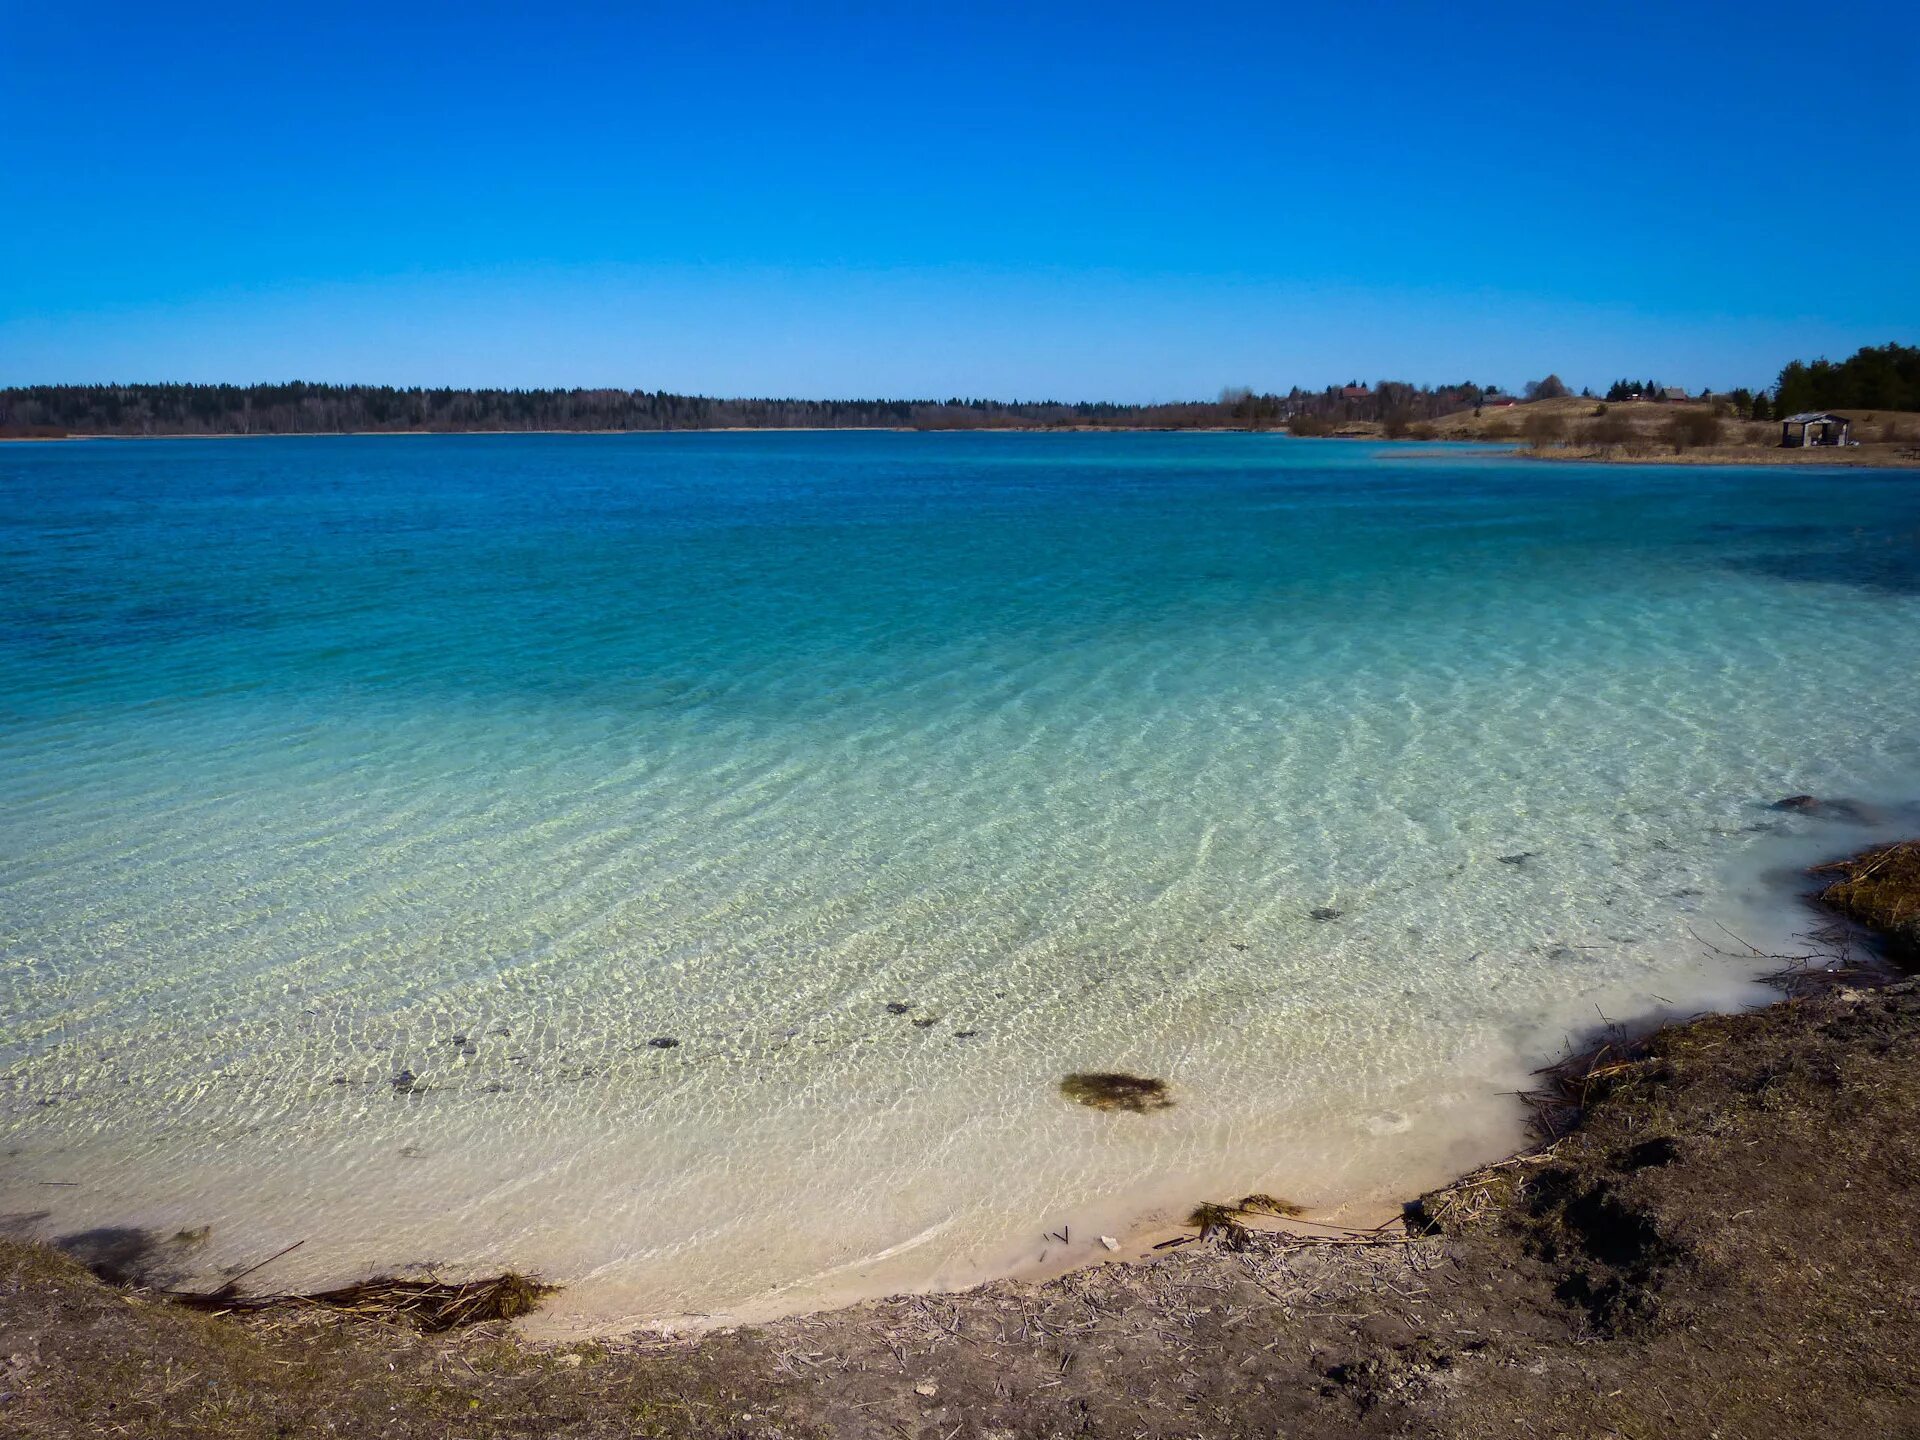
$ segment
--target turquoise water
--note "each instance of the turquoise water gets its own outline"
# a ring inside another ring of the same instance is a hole
[[[1709,948],[1790,948],[1797,915],[1768,872],[1912,822],[1920,768],[1920,479],[1896,472],[1544,465],[1466,451],[1225,435],[927,435],[866,433],[97,442],[0,448],[0,1207],[35,1234],[121,1224],[213,1230],[185,1264],[203,1278],[305,1240],[271,1275],[288,1286],[412,1262],[540,1269],[569,1283],[562,1320],[752,1313],[1071,1260],[1199,1199],[1265,1189],[1337,1214],[1362,1214],[1513,1144],[1526,1069],[1605,1016],[1743,1003],[1762,969]],[[1166,1076],[1179,1103],[1150,1117],[1090,1113],[1059,1098],[1060,1075],[1094,1067]],[[1882,806],[1860,826],[1765,808],[1799,790]]]

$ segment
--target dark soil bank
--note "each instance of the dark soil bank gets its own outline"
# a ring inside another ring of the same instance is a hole
[[[1842,991],[1665,1029],[1626,1056],[1581,1071],[1586,1107],[1578,1128],[1546,1150],[1475,1174],[1412,1207],[1416,1239],[1317,1244],[1227,1225],[1148,1264],[1103,1266],[1045,1285],[997,1284],[960,1296],[903,1298],[691,1342],[538,1351],[486,1325],[440,1336],[313,1313],[224,1319],[110,1285],[48,1248],[0,1241],[0,1433],[12,1436],[427,1436],[972,1437],[1633,1437],[1920,1436],[1920,987]]]

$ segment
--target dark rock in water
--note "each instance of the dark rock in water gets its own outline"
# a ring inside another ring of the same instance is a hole
[[[1317,907],[1309,911],[1309,919],[1322,922],[1334,920],[1340,918],[1344,914],[1341,910],[1331,907]]]
[[[392,1086],[397,1093],[404,1094],[411,1094],[425,1088],[410,1069],[403,1069],[392,1078]]]
[[[1794,795],[1775,802],[1768,808],[1772,810],[1816,815],[1823,819],[1853,824],[1871,824],[1880,822],[1887,817],[1873,807],[1855,800],[1843,798],[1823,799],[1806,795]]]
[[[1166,1083],[1159,1079],[1114,1072],[1072,1073],[1061,1080],[1059,1088],[1064,1097],[1091,1108],[1139,1113],[1168,1108],[1173,1104]]]
[[[1229,942],[1231,948],[1237,951],[1243,952],[1250,949],[1250,945],[1246,942]]]
[[[974,1038],[980,1033],[975,1030],[962,1030],[954,1032],[954,1039],[967,1039]]]
[[[477,1051],[476,1047],[469,1043],[462,1046],[460,1053],[463,1058],[472,1058],[477,1055]]]
[[[886,1004],[885,1008],[888,1013],[895,1015],[904,1015],[914,1008],[913,1002],[894,1001]]]
[[[464,1046],[468,1044],[468,1036],[464,1034],[452,1036],[451,1043],[457,1046]]]
[[[933,1017],[925,1017],[916,1019],[912,1023],[915,1028],[927,1029],[932,1027],[938,1023],[937,1019]]]
[[[1497,857],[1500,863],[1517,866],[1523,865],[1534,856],[1535,852],[1520,852],[1518,853]]]
[[[651,1039],[648,1043],[649,1047],[663,1050],[677,1048],[681,1042],[675,1038],[662,1036]]]

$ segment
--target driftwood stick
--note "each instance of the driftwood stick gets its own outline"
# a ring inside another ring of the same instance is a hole
[[[222,1297],[232,1294],[241,1280],[305,1244],[303,1238],[250,1267],[229,1278],[225,1283],[209,1294],[208,1298]]]

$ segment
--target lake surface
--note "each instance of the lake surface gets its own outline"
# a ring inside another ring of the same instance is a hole
[[[1110,1235],[1255,1189],[1346,1216],[1399,1200],[1515,1143],[1526,1072],[1599,1021],[1749,1002],[1768,963],[1714,952],[1791,949],[1805,918],[1772,872],[1912,825],[1920,783],[1920,477],[1892,472],[1541,465],[1468,451],[1232,435],[813,434],[159,440],[0,447],[0,1211],[34,1235],[112,1226],[211,1230],[174,1259],[203,1281],[303,1239],[260,1283],[299,1286],[413,1262],[533,1269],[567,1282],[556,1324],[773,1310],[1086,1258]],[[1094,1113],[1060,1097],[1060,1077],[1091,1068],[1165,1077],[1177,1104],[1152,1115]],[[1883,807],[1861,825],[1767,809],[1802,790]]]

